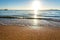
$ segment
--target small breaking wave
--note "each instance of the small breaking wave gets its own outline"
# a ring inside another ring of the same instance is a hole
[[[48,16],[36,18],[31,17],[19,16],[21,17],[15,16],[0,16],[0,18],[4,18],[11,19],[35,19],[42,20],[46,20],[51,21],[60,22],[60,19],[50,18],[52,16],[48,17]],[[56,17],[57,17],[57,16],[56,15]],[[60,16],[59,15],[59,17],[60,17]]]

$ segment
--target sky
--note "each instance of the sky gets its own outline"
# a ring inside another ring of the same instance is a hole
[[[12,9],[25,10],[32,10],[32,5],[33,1],[36,1],[34,0],[0,0],[0,9]],[[39,10],[40,8],[40,10],[51,9],[60,9],[60,0],[37,0],[41,3],[39,4],[40,6]]]

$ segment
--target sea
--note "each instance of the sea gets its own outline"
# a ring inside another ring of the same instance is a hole
[[[38,27],[60,27],[60,10],[41,10],[36,13],[38,14],[35,14],[33,10],[0,10],[0,25],[8,25],[12,26],[10,25],[16,26],[14,25],[19,26],[23,26],[27,27],[31,26]],[[34,17],[35,15],[36,17],[37,18]]]

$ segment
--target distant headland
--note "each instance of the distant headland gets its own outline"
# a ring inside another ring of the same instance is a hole
[[[60,11],[60,9],[45,9],[43,10],[38,10],[41,11]],[[7,11],[8,10],[19,10],[17,9],[0,9],[1,10]],[[23,10],[19,9],[22,11],[34,11],[32,10],[24,10],[26,9]]]
[[[1,10],[7,11],[9,9],[0,9]]]

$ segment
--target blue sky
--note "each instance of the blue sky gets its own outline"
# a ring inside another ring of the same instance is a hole
[[[4,8],[11,9],[33,9],[31,8],[32,2],[35,0],[0,0],[0,9],[6,9]],[[40,10],[41,9],[60,9],[60,0],[38,0],[42,3],[40,4],[41,6]]]

